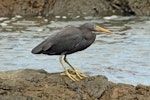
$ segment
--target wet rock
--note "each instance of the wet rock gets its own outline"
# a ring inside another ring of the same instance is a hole
[[[0,16],[12,16],[17,15],[32,16],[36,16],[40,15],[45,16],[74,16],[97,15],[110,15],[114,14],[121,15],[145,15],[149,16],[150,14],[150,1],[148,0],[142,0],[144,1],[138,0],[97,0],[56,0],[0,0]]]
[[[13,100],[30,100],[30,99],[27,98],[32,98],[31,100],[39,100],[37,99],[50,100],[48,99],[55,100],[65,99],[70,100],[78,100],[82,99],[89,100],[92,98],[99,98],[105,90],[108,84],[107,78],[103,76],[99,76],[86,78],[86,79],[79,82],[74,82],[67,77],[63,76],[59,76],[61,75],[58,73],[49,74],[43,70],[24,69],[24,70],[9,71],[1,72],[0,75],[0,96],[1,100],[6,100],[8,97],[8,100],[12,99]]]
[[[47,12],[48,14],[50,9],[51,10],[53,7],[55,0],[0,0],[1,4],[0,2],[0,16],[11,16],[18,15],[29,16],[33,16],[44,15],[45,13],[45,16]]]
[[[138,0],[128,0],[128,4],[130,8],[135,14],[136,15],[141,15],[142,17],[142,15],[146,16],[150,16],[150,0],[142,0],[144,1]]]
[[[53,14],[56,15],[62,15],[66,14],[65,15],[73,16],[77,15],[75,16],[80,15],[94,15],[99,14],[103,15],[107,13],[107,14],[111,14],[112,13],[111,9],[112,11],[112,6],[110,6],[110,3],[112,3],[105,0],[100,0],[102,1],[96,0],[81,0],[83,1],[79,0],[60,0],[56,1],[56,2],[53,9]]]
[[[133,86],[128,84],[124,84],[118,83],[120,84],[112,84],[108,86],[107,91],[105,91],[101,98],[101,100],[149,100],[150,98],[150,86],[146,86],[142,85]]]
[[[144,16],[142,15],[146,16],[149,16],[150,14],[150,1],[148,0],[140,1],[142,0],[110,0],[113,2],[111,4],[115,12],[122,12],[123,15],[139,15]]]
[[[60,73],[47,73],[47,72],[43,70],[25,69],[21,69],[23,70],[7,71],[1,71],[0,74],[0,100],[137,100],[149,100],[150,98],[150,86],[146,86],[140,85],[135,86],[124,84],[116,84],[108,81],[106,77],[101,75],[89,77],[82,80],[78,82],[74,82],[67,77],[65,76],[60,76]]]

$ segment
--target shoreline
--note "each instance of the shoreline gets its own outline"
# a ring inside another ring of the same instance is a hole
[[[93,76],[88,77],[78,82],[74,82],[67,77],[65,76],[60,76],[60,73],[49,73],[44,70],[28,69],[18,69],[20,70],[6,71],[0,71],[0,99],[3,100],[26,100],[30,99],[35,100],[65,100],[63,99],[72,100],[113,100],[125,100],[123,99],[130,100],[134,100],[135,98],[138,100],[144,99],[145,100],[149,100],[150,98],[150,86],[147,86],[139,84],[140,85],[134,86],[129,84],[119,83],[114,83],[109,81],[106,77],[101,75]]]
[[[11,0],[13,1],[7,0],[5,0],[1,2],[0,7],[0,16],[2,17],[19,15],[24,16],[44,16],[48,17],[55,16],[75,16],[99,15],[104,15],[108,16],[113,15],[123,15],[127,16],[130,15],[145,16],[149,16],[150,14],[150,7],[149,9],[150,4],[149,0],[145,0],[141,2],[141,0],[100,0],[102,1],[96,0],[87,0],[65,0],[42,0],[39,1],[35,0]]]

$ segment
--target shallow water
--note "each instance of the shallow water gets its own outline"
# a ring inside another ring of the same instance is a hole
[[[61,29],[69,25],[73,25],[78,26],[86,22],[90,21],[94,22],[103,27],[114,32],[116,34],[111,35],[103,33],[96,32],[97,36],[96,40],[92,46],[85,50],[68,56],[69,61],[74,65],[74,67],[90,75],[96,75],[101,74],[107,76],[109,80],[117,83],[120,82],[127,83],[135,85],[140,84],[150,85],[150,18],[146,17],[137,17],[133,16],[127,17],[118,16],[102,17],[96,17],[88,16],[83,18],[77,17],[76,19],[58,18],[49,20],[41,17],[26,18],[18,16],[11,18],[0,18],[0,70],[11,70],[25,68],[44,69],[49,72],[59,72],[64,71],[59,62],[59,56],[35,55],[31,54],[31,49],[42,41],[52,33],[56,32]]]

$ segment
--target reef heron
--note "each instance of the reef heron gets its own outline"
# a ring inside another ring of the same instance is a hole
[[[61,64],[64,69],[64,73],[60,75],[65,75],[67,76],[74,81],[80,81],[78,80],[82,79],[87,76],[78,70],[73,67],[68,61],[66,57],[67,57],[68,54],[70,54],[74,53],[78,51],[81,51],[85,49],[91,45],[95,40],[96,36],[96,34],[91,31],[96,31],[109,33],[111,34],[112,32],[96,25],[97,24],[91,23],[86,23],[78,27],[73,26],[67,27],[56,33],[51,34],[50,37],[49,37],[34,48],[32,49],[32,53],[35,54],[39,54],[56,55],[60,55],[60,57],[59,59]],[[64,59],[64,62],[70,66],[71,70],[69,72],[65,66],[63,62]]]

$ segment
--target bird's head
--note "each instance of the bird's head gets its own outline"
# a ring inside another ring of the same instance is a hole
[[[86,23],[81,26],[82,27],[87,28],[92,31],[107,32],[106,33],[112,34],[112,32],[97,25],[93,23]]]

